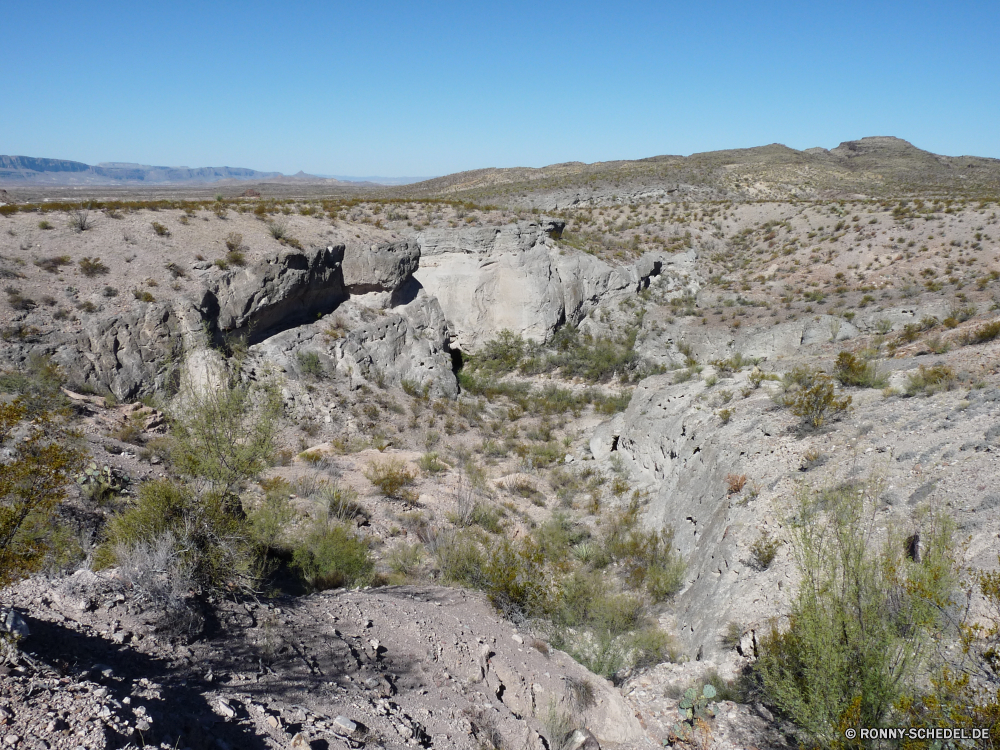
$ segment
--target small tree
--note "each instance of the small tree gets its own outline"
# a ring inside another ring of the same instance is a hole
[[[950,609],[958,581],[951,549],[951,528],[944,518],[931,517],[923,537],[923,554],[909,558],[901,538],[879,536],[875,514],[882,483],[871,479],[867,484],[822,491],[801,491],[795,517],[788,525],[795,560],[801,575],[800,589],[792,606],[787,629],[765,636],[756,669],[767,701],[812,735],[822,747],[839,742],[847,726],[879,727],[891,723],[893,712],[917,691],[916,678],[927,664],[932,640],[942,629],[942,613]]]
[[[849,408],[853,398],[848,395],[838,399],[835,394],[835,386],[831,377],[823,373],[816,372],[810,374],[806,382],[801,385],[798,390],[794,392],[788,400],[793,414],[803,418],[807,425],[817,429],[822,426],[830,415],[845,411]]]
[[[235,374],[229,374],[219,388],[189,389],[173,420],[174,442],[172,454],[174,465],[180,473],[207,482],[213,490],[231,494],[244,482],[255,478],[268,467],[276,446],[278,420],[283,409],[280,394],[272,384],[251,384],[240,382]]]
[[[39,569],[49,551],[54,511],[65,496],[65,488],[82,462],[80,452],[66,446],[58,426],[48,412],[37,413],[29,423],[23,422],[29,410],[19,401],[0,405],[0,444],[10,443],[11,460],[0,462],[0,586],[5,586]],[[21,425],[27,434],[14,434]]]

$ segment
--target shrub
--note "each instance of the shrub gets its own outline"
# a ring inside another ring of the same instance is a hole
[[[110,269],[97,258],[84,257],[77,262],[81,271],[85,276],[90,277],[107,274]]]
[[[1000,319],[989,323],[985,324],[977,328],[970,333],[966,339],[966,343],[971,344],[976,344],[985,343],[993,340],[1000,336]]]
[[[133,290],[133,295],[135,300],[148,303],[155,302],[155,298],[149,291],[137,288]]]
[[[737,494],[742,491],[746,483],[747,479],[745,474],[738,475],[734,474],[727,474],[725,479],[727,486],[727,494],[732,495]]]
[[[63,499],[72,474],[80,467],[82,457],[77,451],[69,447],[53,415],[45,411],[32,411],[18,399],[13,402],[0,404],[0,444],[8,445],[6,458],[0,464],[0,585],[5,586],[40,569],[53,544],[55,527],[52,522],[57,506]],[[24,423],[27,417],[32,417],[30,424]],[[11,440],[16,431],[17,439]]]
[[[447,470],[448,466],[440,460],[438,452],[429,452],[422,455],[418,462],[419,468],[427,474],[436,474]]]
[[[119,292],[115,287],[109,285],[104,287],[102,294],[105,298],[112,298],[118,296]]]
[[[243,482],[254,479],[270,466],[276,444],[278,420],[282,411],[281,394],[270,384],[248,384],[240,382],[235,374],[231,374],[218,388],[201,390],[187,389],[186,396],[173,421],[172,463],[175,469],[182,474],[203,480],[219,492],[234,493]]]
[[[920,364],[916,373],[909,375],[905,389],[905,395],[912,396],[922,393],[929,395],[944,390],[950,390],[954,385],[956,378],[953,370],[945,365],[935,365],[928,367]]]
[[[634,500],[626,509],[610,518],[606,526],[604,542],[605,552],[610,560],[618,563],[627,585],[636,589],[645,587],[654,600],[660,601],[670,598],[682,588],[686,565],[673,548],[673,529],[668,527],[660,531],[645,531],[639,527],[639,504]]]
[[[785,400],[790,406],[792,413],[802,418],[807,425],[813,428],[820,428],[831,415],[846,411],[850,406],[852,399],[850,395],[837,399],[832,378],[824,373],[807,370],[803,372],[795,372],[793,377],[801,383]]]
[[[288,235],[287,225],[283,222],[270,222],[268,225],[269,232],[273,238],[279,241],[286,239]]]
[[[244,253],[241,251],[235,250],[227,253],[225,260],[227,264],[239,267],[242,267],[246,265],[246,261]]]
[[[717,412],[717,416],[719,417],[722,424],[724,425],[729,423],[734,413],[735,413],[733,409],[728,407],[722,409]]]
[[[89,216],[89,212],[84,210],[78,210],[70,215],[69,222],[69,226],[79,232],[83,232],[90,228]]]
[[[49,230],[53,228],[53,226],[50,222],[46,220],[38,221],[38,228],[44,230]]]
[[[769,532],[764,531],[750,547],[751,559],[751,565],[756,569],[762,571],[768,569],[772,563],[782,543],[780,540],[774,539],[770,536]]]
[[[153,230],[156,235],[162,237],[171,235],[169,229],[164,225],[155,221],[151,223],[151,225]]]
[[[296,544],[293,553],[293,565],[314,590],[324,590],[346,586],[358,586],[370,583],[374,573],[374,566],[367,543],[353,534],[344,525],[319,522]]]
[[[240,251],[243,247],[243,235],[236,232],[230,232],[226,237],[224,241],[227,249],[230,252]]]
[[[175,541],[177,554],[191,572],[192,579],[203,589],[250,589],[256,580],[257,560],[250,527],[234,498],[218,492],[196,493],[190,488],[170,480],[155,480],[143,484],[135,501],[109,520],[105,530],[105,541],[95,555],[95,566],[104,567],[117,563],[120,550],[152,544],[165,534],[171,534]]]
[[[398,459],[392,458],[390,459],[372,461],[364,471],[366,478],[388,499],[411,501],[415,499],[413,491],[408,488],[414,484],[417,478],[415,474],[407,468],[405,463]]]
[[[877,542],[875,506],[880,490],[878,482],[870,481],[821,492],[802,490],[794,521],[787,526],[802,578],[785,631],[773,631],[763,639],[755,671],[767,701],[811,735],[811,743],[829,747],[840,742],[844,726],[880,727],[891,723],[894,708],[907,702],[932,649],[930,637],[941,629],[943,614],[951,609],[955,579],[950,528],[940,517],[932,517],[925,533],[925,551],[919,562],[907,557],[901,540],[893,535]]]
[[[70,265],[72,261],[69,255],[62,255],[60,256],[52,256],[34,261],[35,265],[45,271],[54,274],[58,273],[61,266]]]
[[[843,351],[838,354],[835,365],[834,374],[842,385],[882,389],[888,385],[888,377],[884,374],[878,372],[877,366],[874,362],[866,361],[854,353]]]
[[[318,353],[314,352],[307,352],[299,351],[296,356],[299,367],[304,375],[317,378],[323,377],[324,373],[323,367]]]

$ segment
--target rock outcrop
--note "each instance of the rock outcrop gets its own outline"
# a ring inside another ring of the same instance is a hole
[[[402,241],[361,247],[350,247],[344,256],[343,267],[344,282],[351,296],[373,292],[394,292],[405,284],[417,269],[419,265],[421,254],[420,248],[415,242]]]
[[[534,340],[547,341],[562,324],[577,324],[600,303],[640,291],[663,267],[663,258],[649,253],[631,266],[615,267],[587,254],[559,247],[554,239],[561,235],[564,223],[552,219],[506,226],[452,231],[426,231],[417,236],[422,256],[421,266],[414,276],[428,293],[438,298],[455,339],[455,345],[464,351],[472,351],[504,329]]]
[[[319,329],[307,325],[339,308],[351,295],[374,292],[391,296],[410,280],[419,262],[419,249],[409,242],[353,249],[345,255],[345,245],[274,254],[254,264],[214,278],[207,278],[193,294],[166,302],[141,302],[125,312],[91,318],[80,334],[53,334],[22,352],[50,354],[77,383],[111,391],[118,399],[130,399],[177,383],[182,359],[192,363],[187,374],[195,384],[209,382],[217,364],[205,363],[204,349],[212,343],[243,336],[252,345],[278,337],[263,350],[284,355],[285,369],[296,370],[291,347],[314,339]],[[393,381],[411,377],[422,383],[430,380],[435,393],[453,394],[457,391],[446,346],[447,332],[439,307],[423,297],[389,319],[393,324],[356,333],[349,353],[336,356],[337,363],[347,357],[361,372],[384,371]],[[345,262],[349,269],[350,286],[345,283]]]
[[[245,335],[254,343],[278,332],[315,319],[319,315],[329,313],[347,298],[342,266],[345,250],[343,244],[319,249],[276,254],[260,263],[225,275],[206,290],[198,306],[203,316],[212,323],[215,330],[224,335]]]
[[[311,324],[297,327],[271,337],[250,349],[261,362],[269,362],[296,379],[310,376],[305,363],[314,354],[324,376],[338,375],[345,376],[353,389],[363,384],[399,385],[406,380],[438,397],[453,397],[458,390],[448,347],[448,328],[437,299],[422,294],[415,301],[386,311],[375,311],[352,300],[338,308],[337,312]]]

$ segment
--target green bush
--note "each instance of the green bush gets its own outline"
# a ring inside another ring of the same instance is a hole
[[[835,415],[848,409],[852,400],[850,394],[839,399],[835,395],[835,386],[831,377],[819,371],[804,368],[795,370],[786,377],[786,383],[790,382],[793,386],[792,390],[783,396],[783,401],[790,406],[792,413],[802,418],[805,424],[813,428],[820,428],[831,415]]]
[[[95,565],[100,568],[115,564],[120,550],[152,544],[169,533],[175,541],[175,551],[190,569],[194,581],[205,590],[252,590],[259,574],[257,552],[252,535],[252,531],[236,498],[216,492],[197,493],[191,488],[170,480],[154,480],[141,485],[136,501],[109,520],[104,531],[104,541],[95,555]]]
[[[85,276],[90,277],[98,275],[103,275],[109,273],[110,269],[97,258],[83,257],[78,263],[81,271]]]
[[[200,390],[186,388],[185,397],[172,420],[173,435],[172,462],[175,469],[183,475],[207,481],[214,490],[234,494],[243,482],[254,479],[270,466],[276,446],[278,422],[283,407],[280,393],[269,383],[251,384],[240,382],[234,369],[219,388]]]
[[[932,649],[932,639],[942,631],[944,613],[951,610],[956,580],[949,525],[941,518],[931,518],[922,536],[923,550],[919,562],[906,556],[904,541],[893,534],[879,542],[873,506],[879,501],[880,485],[874,481],[821,492],[801,491],[794,520],[787,525],[802,580],[785,629],[772,631],[761,643],[761,655],[754,668],[766,701],[809,733],[812,745],[839,746],[844,726],[894,726],[894,711],[912,697]]]
[[[854,353],[844,351],[838,354],[835,365],[834,374],[842,385],[882,389],[888,385],[888,378],[885,374],[879,373],[876,363],[871,361],[866,361]]]
[[[299,351],[296,355],[299,367],[304,375],[316,378],[324,377],[323,365],[317,352],[307,352]]]
[[[673,547],[673,529],[668,527],[660,531],[641,529],[639,522],[639,504],[633,501],[626,509],[610,518],[605,527],[604,548],[609,559],[619,564],[627,584],[634,589],[646,588],[651,597],[656,601],[662,601],[670,598],[682,588],[686,566]]]
[[[985,343],[993,340],[1000,336],[1000,319],[983,325],[975,329],[968,335],[967,343],[972,344],[976,344]]]
[[[928,395],[945,390],[950,390],[954,385],[956,378],[953,370],[945,365],[935,365],[928,367],[921,364],[916,372],[908,376],[905,394],[911,397],[922,393]]]
[[[418,462],[419,468],[426,473],[431,475],[440,473],[447,470],[448,466],[441,461],[437,452],[429,452],[422,455]]]
[[[314,525],[296,545],[293,551],[293,565],[313,589],[320,590],[350,586],[366,585],[373,580],[374,566],[367,543],[353,534],[343,525],[321,522]]]
[[[151,225],[155,234],[158,236],[169,236],[170,232],[168,228],[164,225],[158,222],[153,221]]]
[[[410,501],[415,500],[414,493],[408,488],[415,483],[417,478],[416,474],[408,469],[403,461],[393,458],[383,460],[373,460],[364,471],[365,477],[377,488],[384,497],[391,499]]]
[[[57,507],[65,496],[65,488],[83,461],[79,452],[70,447],[55,417],[47,412],[37,410],[33,413],[18,400],[10,403],[0,403],[0,445],[7,445],[7,455],[0,465],[0,585],[6,586],[40,569],[56,545],[59,528],[53,523]]]

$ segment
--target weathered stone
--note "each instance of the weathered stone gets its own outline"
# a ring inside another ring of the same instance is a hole
[[[343,263],[343,273],[344,283],[351,295],[365,294],[372,292],[392,292],[398,289],[411,277],[418,267],[420,259],[420,248],[415,242],[402,241],[366,246],[349,246],[345,253]]]

